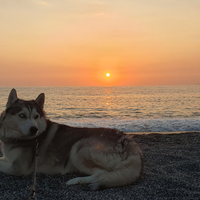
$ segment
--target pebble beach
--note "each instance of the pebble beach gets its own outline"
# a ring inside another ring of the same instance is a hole
[[[182,133],[175,133],[167,134],[161,133],[139,134],[135,133],[133,134],[129,133],[138,144],[142,151],[144,156],[144,170],[141,179],[136,183],[132,185],[123,187],[106,189],[99,191],[90,191],[89,186],[81,186],[77,185],[73,186],[65,186],[66,181],[77,176],[68,174],[64,175],[51,175],[37,174],[37,200],[43,199],[46,200],[99,200],[137,200],[178,199],[200,199],[200,132],[184,132]],[[32,182],[32,175],[25,177],[16,177],[0,173],[0,200],[24,200],[29,198],[29,188]],[[2,157],[2,153],[0,150],[0,154]]]

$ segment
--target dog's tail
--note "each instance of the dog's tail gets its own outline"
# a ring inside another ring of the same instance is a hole
[[[129,156],[127,160],[123,161],[117,166],[112,170],[101,170],[96,173],[91,176],[93,176],[92,181],[90,184],[91,189],[94,190],[99,190],[97,189],[112,187],[123,186],[131,184],[137,181],[140,177],[142,173],[143,169],[143,162],[142,155],[140,154],[136,155]]]

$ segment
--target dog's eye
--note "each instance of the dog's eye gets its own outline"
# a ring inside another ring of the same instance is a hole
[[[25,114],[21,113],[22,114],[19,114],[20,119],[21,118],[25,118],[26,117]]]
[[[39,117],[39,115],[35,115],[35,117],[33,118],[38,119]]]

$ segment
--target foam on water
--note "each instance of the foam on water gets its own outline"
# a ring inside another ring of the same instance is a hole
[[[113,128],[118,129],[125,132],[170,132],[189,131],[199,131],[200,129],[200,119],[198,118],[184,118],[162,119],[134,119],[136,120],[130,119],[123,120],[121,119],[97,119],[86,118],[82,119],[64,120],[65,119],[55,120],[59,123],[63,123],[67,125],[78,127],[100,127]]]

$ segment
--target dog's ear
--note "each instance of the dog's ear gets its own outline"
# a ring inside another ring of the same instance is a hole
[[[18,100],[17,93],[15,89],[12,89],[9,95],[7,104],[6,105],[6,109],[8,109],[12,104]]]
[[[45,97],[44,93],[41,93],[36,99],[35,102],[41,107],[42,111],[44,106]]]

